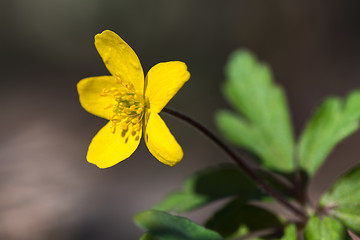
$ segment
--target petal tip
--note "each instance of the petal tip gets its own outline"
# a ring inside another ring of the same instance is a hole
[[[109,168],[117,164],[118,163],[110,164],[108,163],[110,162],[95,160],[88,157],[90,156],[87,156],[87,161],[92,164],[96,166],[101,169],[104,169]]]
[[[177,67],[180,73],[181,72],[182,72],[183,78],[183,83],[187,82],[190,79],[191,75],[188,69],[188,67],[186,63],[181,61],[173,61],[178,65]]]
[[[97,44],[101,44],[101,42],[115,41],[113,40],[121,38],[114,32],[110,30],[104,30],[103,32],[96,34],[94,38],[95,45],[97,48]]]
[[[179,147],[178,151],[173,155],[171,160],[168,159],[158,154],[153,154],[155,158],[156,158],[161,162],[166,165],[172,167],[176,166],[179,162],[180,163],[183,158],[183,151],[180,145],[178,145]]]
[[[184,73],[184,82],[186,82],[190,79],[191,75],[188,69],[188,67],[186,63],[179,61],[178,61],[182,66]]]
[[[100,33],[96,34],[94,38],[95,38],[95,40],[100,37],[107,35],[116,35],[116,36],[118,35],[114,32],[110,30],[105,30]]]
[[[177,165],[177,164],[181,162],[182,158],[181,159],[174,161],[166,163],[165,164],[171,167],[173,167]]]

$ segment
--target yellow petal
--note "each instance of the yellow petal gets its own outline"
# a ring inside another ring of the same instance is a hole
[[[185,63],[177,61],[173,61],[169,62],[160,63],[151,68],[146,77],[145,82],[146,89],[145,90],[145,95],[148,102],[149,102],[151,111],[154,112],[159,113],[163,108],[178,91],[183,85],[190,77],[190,73],[187,71],[187,67]]]
[[[169,130],[165,123],[157,113],[150,113],[147,123],[145,130],[144,128],[145,134],[145,141],[148,148],[151,153],[161,162],[167,165],[172,166],[176,165],[183,157],[183,152],[181,147],[176,140]]]
[[[116,103],[114,96],[102,96],[100,95],[103,89],[110,89],[114,87],[121,89],[124,87],[120,84],[117,84],[113,76],[100,76],[98,77],[91,77],[83,79],[77,84],[77,88],[80,102],[83,108],[87,111],[97,116],[108,119],[112,116],[112,107],[108,107]]]
[[[118,127],[113,134],[110,127],[111,121],[102,128],[92,140],[88,150],[87,157],[88,162],[92,163],[96,165],[100,168],[107,168],[112,166],[126,159],[135,151],[139,144],[141,136],[141,129],[138,133],[138,135],[133,136],[130,131],[124,132]]]
[[[139,60],[136,54],[126,42],[122,39],[115,33],[109,30],[105,30],[100,34],[95,35],[95,45],[107,68],[112,75],[119,75],[121,80],[128,82],[133,84],[136,90],[138,90],[142,95],[144,84],[144,76],[142,68]]]

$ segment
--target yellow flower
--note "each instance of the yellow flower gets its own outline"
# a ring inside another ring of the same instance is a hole
[[[87,153],[87,160],[101,168],[110,167],[129,157],[138,147],[142,133],[149,151],[161,162],[170,166],[177,164],[183,157],[183,151],[161,118],[158,114],[169,101],[190,77],[187,67],[183,62],[174,61],[159,63],[150,69],[145,79],[143,71],[138,57],[128,44],[112,31],[107,30],[95,36],[95,45],[107,68],[112,76],[89,77],[82,80],[77,84],[80,102],[84,109],[93,114],[110,121],[100,130],[92,140]]]

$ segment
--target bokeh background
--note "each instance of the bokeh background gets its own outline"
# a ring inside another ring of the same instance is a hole
[[[179,187],[183,179],[196,170],[229,160],[223,153],[192,128],[170,117],[163,115],[165,120],[184,149],[185,156],[182,162],[173,168],[162,165],[148,152],[143,142],[131,158],[109,169],[101,170],[86,162],[85,156],[90,140],[106,122],[85,112],[79,104],[75,84],[84,77],[108,74],[93,44],[94,35],[106,29],[114,30],[136,51],[146,72],[155,64],[162,61],[179,60],[186,62],[192,75],[191,79],[168,105],[193,117],[216,132],[213,117],[217,110],[228,107],[221,95],[220,89],[224,77],[223,68],[230,53],[237,48],[245,47],[255,52],[261,60],[268,62],[272,67],[277,82],[285,88],[289,101],[296,133],[300,131],[311,113],[324,97],[330,95],[344,95],[354,88],[359,88],[360,76],[360,0],[325,0],[309,1],[269,0],[239,0],[235,1],[205,0],[75,0],[0,0],[0,78],[1,82],[0,111],[0,239],[22,240],[63,239],[138,239],[142,232],[131,220],[135,214],[152,206],[170,191]],[[359,160],[360,134],[356,134],[337,147],[328,160],[338,165],[325,165],[311,185],[310,193],[317,195],[341,171]],[[209,214],[206,209],[189,215],[196,221],[200,222]]]

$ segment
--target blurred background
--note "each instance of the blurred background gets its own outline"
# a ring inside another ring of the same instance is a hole
[[[137,52],[145,72],[158,62],[172,60],[180,60],[186,62],[192,75],[191,79],[168,105],[193,117],[215,132],[213,117],[217,110],[228,107],[221,95],[220,89],[224,76],[223,69],[229,54],[237,48],[245,47],[255,52],[259,58],[271,65],[277,82],[286,89],[296,134],[300,131],[311,113],[324,97],[331,95],[343,96],[355,88],[359,88],[360,76],[360,0],[336,0],[300,1],[278,0],[239,0],[235,1],[205,0],[76,0],[0,0],[0,77],[1,81],[0,108],[0,239],[22,240],[63,239],[138,239],[142,231],[135,226],[132,219],[135,214],[152,206],[170,191],[179,187],[183,179],[196,170],[222,162],[230,161],[223,153],[192,128],[170,117],[162,115],[185,152],[184,160],[173,169],[161,164],[148,151],[143,142],[131,158],[111,168],[102,170],[86,162],[86,152],[91,139],[106,122],[84,111],[79,103],[75,84],[84,77],[109,74],[94,46],[94,35],[106,29],[114,30]],[[310,192],[317,194],[341,171],[359,160],[359,133],[339,145],[328,160],[339,165],[335,168],[329,165],[324,166],[311,185]],[[190,217],[199,222],[208,214],[206,210],[193,213]]]

